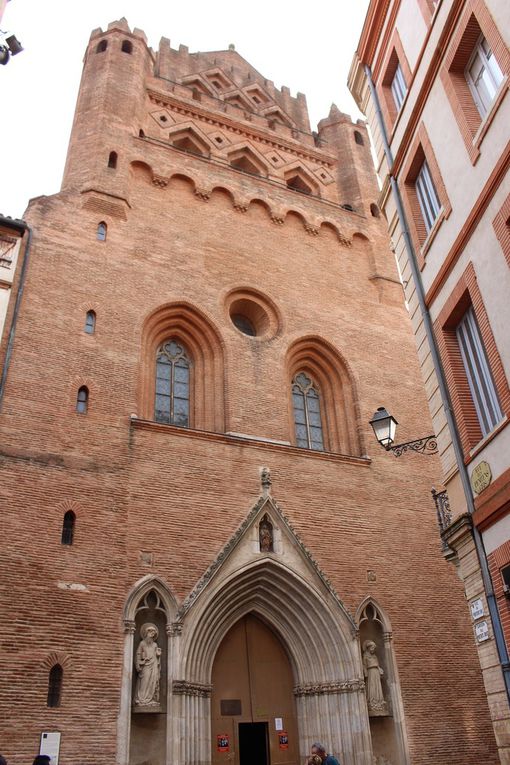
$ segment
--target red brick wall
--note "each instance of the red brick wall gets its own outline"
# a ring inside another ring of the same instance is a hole
[[[3,507],[2,610],[4,617],[2,684],[0,691],[0,740],[10,765],[23,765],[37,752],[40,730],[62,730],[61,765],[114,763],[123,655],[122,611],[128,591],[146,573],[158,574],[182,601],[250,510],[260,493],[259,468],[269,465],[276,499],[352,614],[369,593],[379,601],[391,619],[412,762],[422,765],[496,763],[495,747],[461,581],[442,557],[430,491],[440,477],[439,461],[414,454],[398,460],[375,445],[367,420],[382,403],[399,419],[402,442],[427,431],[428,411],[408,316],[402,302],[393,256],[381,221],[342,209],[333,200],[352,190],[342,175],[326,199],[317,200],[285,189],[285,185],[251,176],[136,136],[157,106],[146,98],[136,67],[122,79],[126,54],[106,49],[108,77],[96,81],[95,38],[86,68],[72,139],[64,192],[34,201],[26,215],[34,229],[32,257],[0,422]],[[289,442],[294,438],[289,404],[291,367],[304,338],[313,340],[313,351],[333,349],[340,368],[329,407],[343,403],[348,412],[337,413],[338,445],[357,457],[316,454],[289,446],[230,439],[224,431]],[[194,425],[205,432],[129,420],[150,415],[154,347],[177,327],[193,344],[195,385]],[[261,294],[277,313],[273,331],[254,340],[238,332],[227,314],[232,290]],[[267,131],[263,140],[303,154],[308,163],[330,160],[306,135],[300,143]],[[61,707],[46,708],[48,668],[57,655],[65,670]],[[368,209],[373,189],[353,141],[352,161],[361,165],[356,187]],[[74,545],[61,546],[62,519],[68,508],[77,513]],[[87,416],[75,414],[76,392],[83,383],[91,389]],[[84,106],[97,85],[100,110],[91,121]],[[96,332],[88,336],[82,328],[87,309],[96,311]],[[250,134],[252,121],[238,120],[238,141]],[[109,224],[106,242],[95,239],[99,219]],[[118,151],[117,170],[105,168],[110,150]],[[134,56],[146,62],[141,40],[134,37]],[[226,114],[219,109],[209,119],[220,123]],[[152,553],[153,564],[144,563],[140,552]],[[368,570],[376,571],[376,582],[367,583]],[[182,110],[191,102],[182,94]]]

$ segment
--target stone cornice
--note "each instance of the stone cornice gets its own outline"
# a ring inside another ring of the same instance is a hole
[[[331,168],[338,161],[335,157],[311,148],[304,148],[299,144],[299,148],[294,144],[279,137],[269,137],[267,132],[262,129],[258,130],[243,124],[241,130],[239,120],[230,119],[225,115],[220,115],[184,102],[177,97],[170,94],[148,89],[149,98],[156,104],[198,120],[213,125],[226,131],[242,135],[275,149],[280,149],[300,158],[309,160],[317,164]]]
[[[368,457],[360,457],[329,452],[321,452],[269,441],[264,441],[247,437],[236,436],[189,428],[184,428],[133,417],[130,421],[132,429],[158,432],[162,434],[166,433],[173,436],[188,438],[194,438],[239,446],[243,444],[247,447],[256,448],[272,451],[282,451],[306,458],[324,460],[334,462],[342,462],[365,467],[370,467],[372,460]]]

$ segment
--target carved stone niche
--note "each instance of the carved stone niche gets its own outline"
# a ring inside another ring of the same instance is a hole
[[[391,710],[388,666],[387,668],[383,626],[377,610],[373,604],[369,603],[364,609],[360,623],[360,637],[362,656],[362,661],[365,684],[368,712],[370,717],[387,717],[391,715]]]
[[[138,714],[152,714],[164,712],[166,707],[167,649],[166,622],[166,614],[158,594],[152,589],[140,602],[137,608],[135,620],[134,649],[133,655],[134,659],[132,694],[132,712]]]

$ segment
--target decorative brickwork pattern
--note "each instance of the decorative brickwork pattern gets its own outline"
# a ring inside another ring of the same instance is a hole
[[[427,25],[430,25],[433,15],[438,4],[438,0],[417,0],[420,10]]]
[[[481,0],[467,0],[465,9],[453,38],[440,75],[456,121],[472,163],[476,162],[480,153],[480,145],[487,130],[508,87],[508,78],[510,74],[510,53],[485,3]],[[499,92],[489,112],[483,120],[483,129],[478,132],[482,124],[482,118],[474,100],[466,79],[465,69],[476,44],[481,34],[485,37],[505,78]]]
[[[493,224],[496,235],[499,241],[508,265],[510,266],[510,193],[506,199],[502,207],[494,219]]]
[[[469,462],[469,452],[483,437],[467,379],[455,330],[466,311],[472,305],[503,413],[510,417],[510,390],[477,282],[474,267],[470,264],[450,295],[434,324],[435,331],[444,367],[453,407],[466,462]]]

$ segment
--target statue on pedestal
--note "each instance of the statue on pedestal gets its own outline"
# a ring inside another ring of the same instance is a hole
[[[138,674],[134,700],[135,707],[159,707],[160,680],[161,668],[161,648],[157,645],[158,629],[153,623],[145,623],[140,630],[141,640],[138,646],[135,657],[135,667]]]
[[[366,682],[366,692],[369,716],[384,716],[388,714],[387,702],[385,701],[382,687],[381,678],[384,673],[383,669],[380,667],[376,652],[376,644],[371,640],[366,640],[363,644],[363,669]]]

